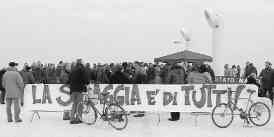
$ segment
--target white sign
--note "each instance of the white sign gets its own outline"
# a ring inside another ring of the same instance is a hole
[[[200,84],[190,85],[189,84],[183,85],[170,85],[148,84],[126,84],[122,85],[116,84],[99,84],[95,85],[89,85],[88,92],[92,97],[99,97],[97,107],[100,108],[101,104],[105,101],[109,103],[117,102],[124,108],[129,111],[150,111],[183,112],[210,112],[217,103],[226,103],[230,99],[237,103],[238,106],[244,107],[248,101],[249,91],[255,91],[250,98],[254,101],[259,100],[264,102],[268,105],[270,105],[270,100],[258,97],[258,89],[255,85],[237,84],[208,84],[204,85]],[[67,85],[52,84],[48,85],[38,84],[40,85],[27,85],[25,91],[25,109],[30,110],[62,111],[71,109],[72,101],[70,98],[69,89]],[[110,94],[104,97],[100,94],[103,92],[110,92]],[[235,91],[230,94],[226,91]]]

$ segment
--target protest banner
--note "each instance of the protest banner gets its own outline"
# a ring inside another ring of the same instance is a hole
[[[177,85],[144,84],[96,84],[94,85],[89,85],[88,91],[91,97],[99,97],[97,107],[100,107],[104,101],[111,102],[117,101],[124,108],[129,111],[158,111],[173,112],[171,111],[180,112],[210,112],[216,104],[227,102],[228,99],[235,99],[238,105],[245,105],[246,100],[242,98],[248,98],[248,90],[257,91],[252,96],[252,100],[262,100],[267,102],[269,100],[258,97],[258,89],[255,85],[239,84],[204,84],[206,85],[199,84],[189,85],[191,84]],[[67,85],[60,85],[56,84],[46,85],[41,84],[37,85],[27,85],[25,93],[25,109],[30,110],[36,110],[59,111],[67,110],[71,109],[72,101],[70,98],[69,89]],[[104,98],[101,95],[102,92],[110,92],[110,94]],[[229,95],[226,91],[235,91],[233,95]]]

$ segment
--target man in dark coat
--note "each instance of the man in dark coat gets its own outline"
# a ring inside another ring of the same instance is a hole
[[[78,59],[76,63],[76,66],[73,68],[71,74],[70,72],[68,83],[70,87],[71,98],[73,102],[71,113],[71,119],[70,123],[73,124],[77,124],[81,123],[81,112],[77,112],[77,107],[78,109],[79,104],[82,100],[82,92],[86,92],[86,87],[89,83],[87,73],[86,75],[86,71],[81,59]]]
[[[2,79],[4,74],[6,71],[6,69],[1,69],[0,72],[0,89],[1,93],[0,100],[1,104],[5,104],[5,97],[6,91],[4,87],[3,87],[1,83],[2,83]]]
[[[270,99],[271,99],[273,105],[273,93],[272,89],[274,85],[273,82],[274,84],[274,71],[271,67],[272,64],[268,61],[266,61],[265,64],[265,69],[262,70],[259,76],[260,80],[261,78],[261,84],[263,85],[261,85],[263,93],[262,96],[266,96],[266,94],[268,94]]]

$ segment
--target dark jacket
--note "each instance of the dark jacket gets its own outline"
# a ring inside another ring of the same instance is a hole
[[[34,76],[33,76],[32,72],[26,70],[22,70],[20,73],[23,79],[25,85],[26,84],[34,84],[35,82]]]
[[[130,82],[129,78],[123,73],[120,71],[118,71],[116,72],[110,76],[110,83],[113,84],[129,84]]]
[[[42,83],[43,81],[42,77],[43,73],[42,68],[36,67],[35,66],[32,70],[33,75],[35,80],[36,80],[35,83]]]
[[[251,64],[249,65],[245,68],[244,78],[247,78],[251,73],[255,73],[257,76],[257,71],[256,67],[255,67]]]
[[[247,78],[247,83],[245,84],[253,84],[257,86],[259,89],[260,87],[260,85],[255,78],[250,76],[250,77]]]
[[[270,68],[266,69],[263,69],[260,74],[259,76],[263,78],[261,79],[262,87],[262,88],[270,90],[272,90],[272,89],[274,82],[274,70]]]
[[[96,79],[96,69],[92,68],[94,69],[91,69],[90,78],[91,82],[94,83],[95,83]]]
[[[215,74],[212,68],[208,68],[208,71],[210,75],[213,82],[215,81]]]
[[[85,67],[86,74],[88,78],[88,81],[91,81],[92,79],[92,71],[90,67]]]
[[[172,66],[170,72],[168,74],[167,79],[167,83],[170,84],[185,84],[185,72],[184,68],[183,68],[180,66],[174,65],[176,66]]]
[[[86,74],[86,72],[84,66],[80,64],[77,64],[74,69],[73,68],[71,73],[70,73],[68,82],[70,89],[70,93],[75,92],[86,92],[86,85],[89,84],[88,77]]]
[[[145,74],[140,73],[136,73],[133,79],[133,84],[145,84],[145,83],[147,80],[147,78]]]
[[[0,89],[1,91],[5,91],[5,89],[2,84],[2,80],[3,76],[6,71],[7,70],[2,69],[1,71],[0,69]]]

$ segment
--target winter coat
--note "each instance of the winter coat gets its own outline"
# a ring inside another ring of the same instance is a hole
[[[2,84],[3,86],[6,90],[6,98],[20,98],[22,91],[23,93],[24,87],[24,83],[22,78],[19,72],[17,72],[15,68],[8,68],[6,73],[3,75],[3,79]]]
[[[146,82],[147,78],[145,74],[138,72],[137,72],[134,77],[133,80],[133,84],[144,84]]]
[[[260,85],[254,77],[251,76],[247,78],[247,83],[245,84],[253,84],[257,86],[258,88],[262,87]]]
[[[90,77],[90,81],[93,83],[95,83],[96,79],[96,69],[91,69]]]
[[[250,65],[245,68],[244,78],[247,78],[251,73],[255,73],[257,76],[257,69],[252,65]]]
[[[43,73],[42,68],[36,67],[35,66],[32,70],[34,77],[34,79],[37,81],[34,83],[42,83],[43,81],[42,77]]]
[[[2,84],[2,80],[3,76],[6,71],[7,70],[2,69],[1,71],[0,69],[0,91],[5,91],[5,89]]]
[[[88,81],[91,81],[92,77],[92,72],[91,68],[87,67],[85,67],[85,69],[88,79]]]
[[[73,68],[71,73],[70,73],[68,82],[70,89],[70,93],[75,92],[86,92],[86,85],[88,85],[89,84],[88,77],[85,70],[84,66],[78,64],[74,69]]]
[[[167,83],[170,84],[184,84],[185,82],[185,71],[182,67],[178,66],[175,66],[174,68],[173,66],[168,74],[167,79]]]
[[[262,86],[262,88],[270,90],[272,90],[272,88],[274,85],[274,70],[270,68],[268,69],[263,69],[260,74],[259,76],[263,78],[261,80]]]
[[[118,71],[116,72],[110,76],[110,83],[113,84],[129,84],[130,82],[129,78],[123,73],[120,71]]]
[[[27,70],[22,70],[20,73],[22,77],[25,84],[34,84],[35,82],[34,76],[33,76],[32,72],[26,71]]]
[[[213,70],[213,69],[210,68],[209,71],[209,73],[213,82],[215,81],[215,74]]]

